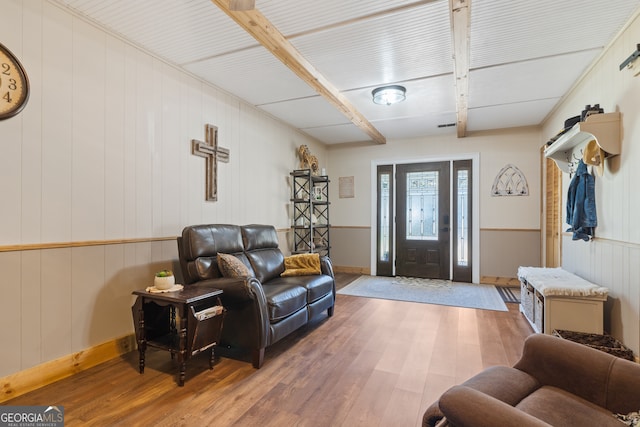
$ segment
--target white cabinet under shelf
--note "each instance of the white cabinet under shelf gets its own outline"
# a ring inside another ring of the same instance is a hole
[[[521,283],[521,302],[520,309],[536,333],[552,334],[554,329],[597,334],[603,334],[603,319],[604,304],[608,296],[608,289],[592,283],[560,268],[519,267],[518,276]]]
[[[620,112],[612,112],[614,113],[593,114],[587,117],[584,122],[580,122],[555,141],[544,149],[545,157],[551,158],[563,172],[571,172],[571,165],[576,159],[574,156],[574,150],[583,148],[590,141],[595,139],[597,144],[602,148],[608,157],[620,154]],[[576,155],[578,159],[582,157]]]

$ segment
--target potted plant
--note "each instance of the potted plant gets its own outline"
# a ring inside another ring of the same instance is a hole
[[[172,288],[175,284],[175,278],[171,270],[161,270],[155,274],[154,280],[154,284],[155,288],[160,290],[164,290]]]

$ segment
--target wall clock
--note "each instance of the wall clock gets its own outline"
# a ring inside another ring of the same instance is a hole
[[[5,46],[0,43],[0,121],[12,117],[17,114],[23,109],[27,102],[29,97],[29,84],[27,75],[24,69],[18,60]]]

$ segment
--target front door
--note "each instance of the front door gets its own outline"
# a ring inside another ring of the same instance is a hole
[[[450,161],[397,165],[396,197],[396,275],[413,277],[450,279]]]

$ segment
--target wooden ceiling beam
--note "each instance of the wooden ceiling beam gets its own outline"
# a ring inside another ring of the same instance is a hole
[[[267,18],[256,9],[235,11],[230,8],[230,0],[210,0],[246,31],[297,75],[327,100],[376,143],[385,144],[386,138],[351,104],[347,98],[343,95],[321,74],[302,55]]]
[[[250,10],[255,8],[255,0],[230,0],[229,2],[229,6],[230,10],[236,11],[243,10]]]
[[[456,102],[457,122],[457,136],[461,138],[466,136],[468,108],[469,74],[470,52],[470,7],[471,0],[449,0],[450,10],[453,51]]]

